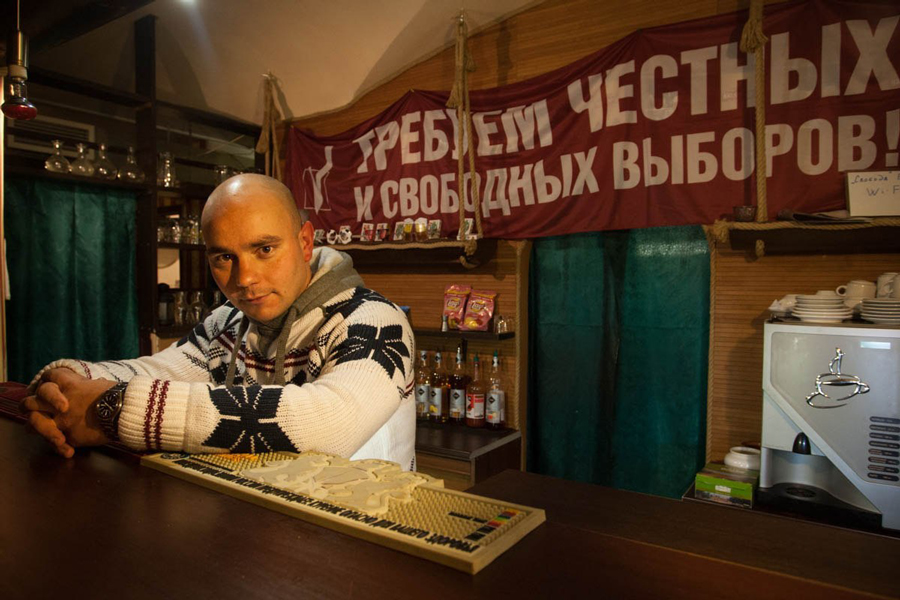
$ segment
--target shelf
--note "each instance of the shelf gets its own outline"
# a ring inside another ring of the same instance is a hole
[[[203,244],[179,243],[167,242],[158,242],[157,245],[158,248],[164,248],[184,250],[197,251],[205,251],[207,247]]]
[[[134,107],[145,106],[151,104],[151,98],[142,95],[120,90],[85,80],[78,79],[70,76],[31,66],[28,70],[29,82],[55,88],[74,93],[115,103],[120,105]]]
[[[148,189],[145,185],[126,182],[119,180],[109,180],[93,177],[85,177],[64,173],[57,173],[49,171],[43,168],[42,160],[30,160],[20,155],[8,151],[5,156],[6,160],[4,167],[8,174],[46,179],[54,181],[95,186],[139,192],[143,192]]]
[[[443,424],[427,421],[419,421],[416,426],[416,451],[446,458],[469,461],[491,451],[496,448],[522,437],[518,430],[506,429],[496,430],[484,428],[472,428],[461,424],[449,423]]]
[[[178,187],[165,187],[154,185],[153,188],[161,197],[184,198],[201,198],[206,199],[215,190],[214,186],[186,181],[180,183]]]
[[[167,339],[176,338],[180,339],[190,333],[194,327],[193,325],[179,327],[171,326],[158,326],[155,331],[156,335],[160,338],[165,338]]]
[[[360,242],[349,244],[337,244],[327,246],[351,255],[355,266],[386,272],[408,272],[412,268],[417,271],[424,272],[432,271],[445,272],[450,268],[466,271],[470,270],[461,264],[460,257],[465,255],[466,242],[453,240],[433,240],[422,242]],[[477,241],[475,255],[466,257],[468,262],[477,265],[484,265],[496,254],[498,239],[482,239]]]
[[[488,331],[469,331],[451,330],[446,332],[435,329],[422,329],[416,328],[413,330],[415,335],[420,336],[435,337],[453,339],[480,340],[497,341],[511,339],[515,337],[515,332],[496,333]]]
[[[900,253],[900,229],[896,224],[897,219],[875,219],[870,223],[857,225],[818,223],[802,223],[775,221],[768,224],[771,228],[755,229],[739,223],[728,224],[727,233],[732,249],[754,252],[757,239],[764,241],[766,254],[844,254],[867,253]]]

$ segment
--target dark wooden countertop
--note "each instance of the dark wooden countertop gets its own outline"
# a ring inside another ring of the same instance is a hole
[[[46,598],[64,595],[98,598],[453,598],[682,598],[717,597],[762,599],[897,597],[900,540],[722,507],[666,499],[508,470],[474,487],[472,492],[546,509],[548,521],[475,576],[340,534],[142,467],[132,457],[99,451],[79,451],[72,460],[60,459],[39,437],[27,435],[21,424],[0,417],[0,598]]]

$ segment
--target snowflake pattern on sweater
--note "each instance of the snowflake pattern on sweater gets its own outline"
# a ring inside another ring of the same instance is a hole
[[[129,382],[119,425],[120,439],[134,449],[197,452],[319,451],[349,457],[393,417],[404,403],[412,403],[414,338],[406,316],[399,307],[373,291],[360,287],[340,293],[322,306],[307,312],[291,326],[284,364],[286,386],[274,385],[275,346],[270,347],[266,355],[259,351],[257,329],[252,323],[243,340],[235,340],[243,314],[227,302],[175,344],[156,355],[129,360],[88,363],[71,360],[57,361],[44,368],[66,367],[87,377]],[[235,387],[224,388],[226,373],[237,347]],[[414,437],[414,416],[409,423],[409,436]]]

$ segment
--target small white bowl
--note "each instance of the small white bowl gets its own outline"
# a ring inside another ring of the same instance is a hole
[[[724,459],[726,465],[736,468],[754,470],[760,470],[760,451],[754,448],[742,446],[732,447]]]

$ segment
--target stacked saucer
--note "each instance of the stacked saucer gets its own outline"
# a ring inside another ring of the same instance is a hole
[[[863,319],[869,322],[883,324],[900,325],[900,299],[890,298],[867,298],[862,301],[860,314]]]
[[[803,321],[818,323],[836,323],[852,317],[852,310],[844,304],[844,298],[836,295],[798,295],[796,305],[792,311],[792,315]]]

